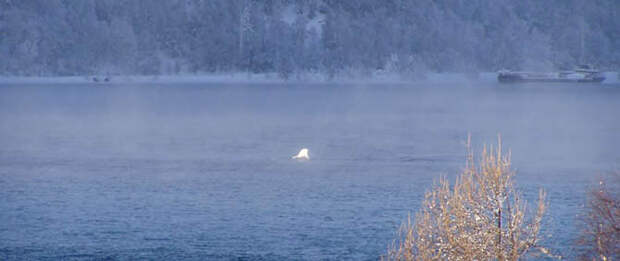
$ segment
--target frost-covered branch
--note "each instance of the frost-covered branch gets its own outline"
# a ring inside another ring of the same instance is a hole
[[[481,152],[480,160],[476,163],[471,149],[468,144],[468,154],[466,167],[456,180],[452,186],[446,178],[441,178],[438,185],[425,195],[425,199],[413,223],[409,220],[400,228],[399,235],[383,258],[385,260],[519,260],[532,250],[541,248],[538,244],[538,236],[546,206],[546,193],[541,188],[536,211],[533,217],[526,218],[526,203],[515,189],[513,180],[515,173],[510,167],[510,154],[502,155],[501,140],[496,148],[486,148]]]

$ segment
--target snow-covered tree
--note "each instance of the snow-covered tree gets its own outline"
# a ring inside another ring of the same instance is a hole
[[[228,71],[277,72],[284,76],[294,73],[319,72],[332,76],[350,72],[366,74],[384,70],[387,63],[404,76],[426,70],[441,72],[452,71],[490,71],[503,68],[550,67],[571,67],[582,61],[616,71],[620,66],[620,0],[554,0],[548,1],[526,0],[387,0],[383,1],[371,0],[348,1],[316,0],[295,1],[289,0],[171,0],[163,1],[141,0],[34,0],[28,1],[0,0],[0,74],[27,75],[53,74],[58,75],[99,73],[104,70],[125,74],[145,74]]]
[[[514,187],[514,172],[511,168],[509,156],[502,155],[500,144],[496,149],[483,150],[479,163],[475,164],[473,154],[470,149],[466,168],[452,186],[447,179],[441,179],[438,185],[427,193],[414,222],[410,220],[402,226],[399,236],[382,259],[389,260],[519,260],[532,250],[537,249],[550,256],[549,251],[538,244],[539,233],[544,212],[546,207],[544,190],[540,190],[535,216],[526,219],[526,203]]]

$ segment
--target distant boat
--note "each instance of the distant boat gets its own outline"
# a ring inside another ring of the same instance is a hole
[[[599,83],[605,80],[605,78],[602,73],[597,70],[593,69],[593,67],[588,65],[581,65],[576,69],[571,71],[549,72],[531,72],[517,71],[503,70],[498,72],[498,81],[503,83],[526,82],[566,82],[589,83]]]
[[[93,82],[99,83],[103,82],[104,83],[110,82],[110,80],[111,80],[109,76],[93,76],[92,79]]]
[[[302,148],[297,155],[293,156],[292,159],[305,160],[309,160],[308,148]]]

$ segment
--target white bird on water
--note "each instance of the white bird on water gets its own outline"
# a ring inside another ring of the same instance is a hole
[[[308,149],[306,148],[302,148],[297,155],[293,156],[292,159],[305,160],[309,160],[310,158],[309,159]]]

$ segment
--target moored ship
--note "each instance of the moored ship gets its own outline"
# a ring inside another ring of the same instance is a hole
[[[604,75],[599,71],[592,68],[594,67],[587,65],[581,65],[576,69],[571,71],[549,72],[537,72],[515,71],[503,70],[499,71],[497,77],[499,82],[509,82],[507,83],[516,82],[567,82],[590,83],[599,83],[605,80]]]

